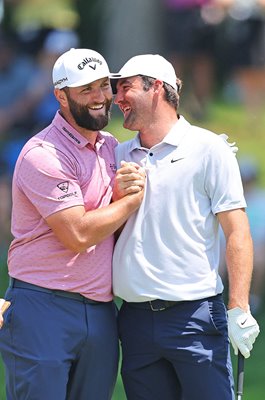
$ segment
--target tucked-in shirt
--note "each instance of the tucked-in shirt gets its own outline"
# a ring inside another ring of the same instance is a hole
[[[47,288],[78,292],[87,297],[95,300],[108,301],[112,299],[111,268],[114,240],[112,236],[81,253],[75,253],[65,247],[56,237],[45,221],[48,216],[70,207],[84,206],[86,211],[92,210],[106,206],[110,203],[112,194],[112,186],[115,170],[114,149],[118,142],[109,132],[99,132],[95,146],[93,146],[67,122],[58,112],[52,122],[48,127],[28,141],[22,150],[16,164],[13,181],[12,233],[14,237],[9,250],[8,261],[9,274],[15,278]]]
[[[216,214],[225,211],[246,207],[238,164],[234,154],[225,139],[209,131],[191,125],[181,116],[162,142],[149,149],[141,147],[139,137],[119,145],[116,149],[117,168],[121,160],[136,162],[145,168],[147,179],[144,199],[138,211],[129,218],[115,247],[113,262],[113,276],[114,294],[130,302],[138,302],[158,299],[182,301],[200,299],[223,292],[223,284],[218,273],[219,259],[219,232]]]

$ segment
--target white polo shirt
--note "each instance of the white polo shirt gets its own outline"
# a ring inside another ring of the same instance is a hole
[[[223,284],[218,274],[219,258],[219,239],[217,213],[224,211],[246,207],[238,164],[235,156],[227,142],[222,137],[204,129],[191,125],[181,116],[162,142],[149,149],[142,148],[138,136],[132,140],[116,146],[116,160],[118,168],[121,160],[136,162],[145,168],[147,176],[145,196],[140,208],[127,222],[116,244],[113,261],[113,280],[114,294],[129,302],[140,302],[154,299],[175,300],[193,300],[215,295],[222,292]]]

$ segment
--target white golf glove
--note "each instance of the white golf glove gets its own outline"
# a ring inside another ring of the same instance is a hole
[[[253,344],[258,335],[260,331],[259,326],[257,322],[250,313],[250,309],[247,313],[238,307],[232,309],[228,310],[228,332],[229,338],[233,347],[235,355],[237,355],[239,350],[244,357],[248,358],[253,347]]]

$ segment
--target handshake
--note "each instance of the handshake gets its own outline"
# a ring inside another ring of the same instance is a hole
[[[241,309],[237,307],[232,309],[228,310],[228,334],[232,345],[234,350],[235,355],[237,355],[239,350],[244,357],[248,358],[253,347],[253,345],[260,331],[259,326],[257,322],[250,313],[250,309],[247,313]]]

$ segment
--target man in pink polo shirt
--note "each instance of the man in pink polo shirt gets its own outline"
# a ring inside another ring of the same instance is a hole
[[[118,357],[118,338],[116,324],[116,310],[113,301],[111,282],[112,275],[111,264],[115,232],[139,206],[143,198],[144,174],[136,167],[124,163],[116,175],[114,152],[117,141],[110,133],[101,130],[107,125],[112,101],[112,94],[107,63],[99,53],[86,49],[72,49],[59,57],[53,68],[54,93],[60,105],[60,109],[49,126],[27,142],[18,158],[13,179],[12,231],[14,238],[9,249],[8,264],[10,284],[5,297],[12,303],[4,315],[4,324],[0,332],[0,348],[6,369],[6,383],[7,399],[70,400],[100,400],[111,399],[117,373]]]

